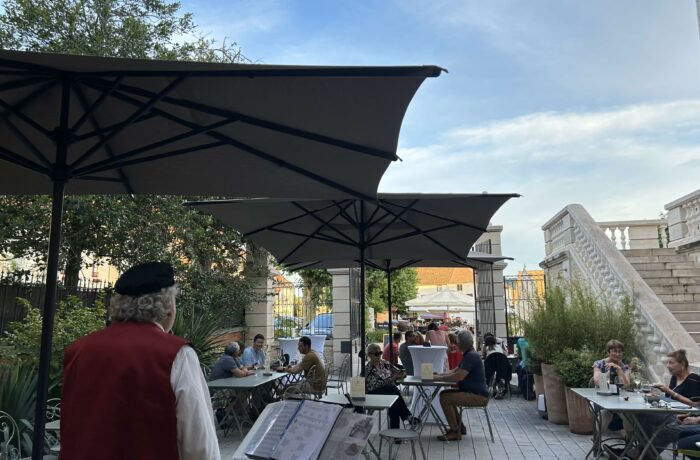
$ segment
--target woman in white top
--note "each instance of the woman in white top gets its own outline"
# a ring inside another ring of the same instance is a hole
[[[506,354],[501,342],[498,342],[496,337],[490,333],[486,333],[484,337],[484,344],[481,351],[482,357],[484,359],[488,356],[494,353],[501,353]]]

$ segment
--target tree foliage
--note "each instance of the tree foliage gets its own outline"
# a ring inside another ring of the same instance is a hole
[[[83,254],[105,260],[121,269],[139,262],[163,259],[174,263],[183,292],[179,305],[184,314],[209,314],[218,316],[224,325],[240,324],[242,308],[249,302],[252,295],[249,282],[239,274],[245,247],[236,232],[215,223],[211,218],[181,206],[184,197],[160,196],[66,196],[64,203],[60,266],[64,273],[64,283],[68,288],[77,285],[80,271],[84,267]],[[163,0],[5,0],[0,15],[0,48],[8,49],[130,58],[147,58],[228,62],[246,61],[235,42],[217,42],[200,34],[190,13],[180,12],[180,3]],[[50,198],[45,196],[0,196],[0,255],[29,258],[45,268],[49,234]]]
[[[407,311],[406,302],[417,296],[417,271],[411,267],[393,271],[391,277],[392,304],[397,307],[399,313],[404,315]],[[366,272],[367,300],[367,306],[374,308],[375,312],[382,312],[386,311],[388,289],[386,272],[369,268]]]

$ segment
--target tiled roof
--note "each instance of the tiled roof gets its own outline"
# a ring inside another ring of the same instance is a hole
[[[417,274],[417,286],[434,285],[466,284],[473,283],[473,272],[471,268],[427,268],[421,267],[416,268]]]

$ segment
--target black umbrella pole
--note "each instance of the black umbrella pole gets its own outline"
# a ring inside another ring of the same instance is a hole
[[[389,338],[389,343],[390,345],[389,350],[390,362],[393,362],[394,358],[393,345],[392,315],[392,309],[391,286],[391,270],[387,270],[387,289],[388,311],[388,316]]]
[[[366,339],[366,319],[365,284],[365,272],[364,249],[360,249],[360,297],[361,319],[360,332],[361,348],[359,354],[361,366],[361,375],[365,376],[366,365],[365,361]]]
[[[46,406],[48,391],[49,370],[51,357],[52,339],[57,292],[57,281],[61,231],[64,187],[65,183],[58,179],[53,185],[52,209],[49,242],[49,249],[47,265],[46,291],[42,322],[42,329],[35,412],[32,455],[32,460],[41,460],[43,456],[46,413]]]

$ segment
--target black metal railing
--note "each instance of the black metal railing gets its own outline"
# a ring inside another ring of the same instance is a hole
[[[327,338],[332,338],[333,332],[332,301],[332,285],[309,285],[300,280],[294,282],[285,280],[273,282],[274,308],[274,332],[275,338],[286,337],[296,337],[304,335],[320,335],[325,334]]]
[[[46,288],[44,275],[26,274],[18,276],[13,272],[0,272],[0,334],[4,332],[10,322],[21,321],[26,317],[26,309],[17,302],[17,298],[23,298],[43,312]],[[100,293],[105,292],[105,305],[112,285],[101,281],[83,280],[79,281],[77,287],[67,288],[59,283],[57,291],[57,300],[61,301],[72,295],[78,297],[86,306],[92,306]]]

